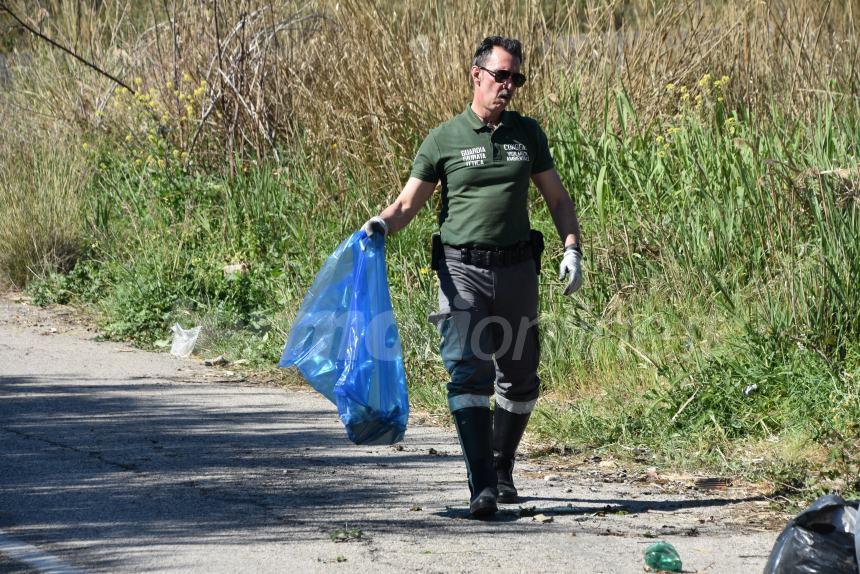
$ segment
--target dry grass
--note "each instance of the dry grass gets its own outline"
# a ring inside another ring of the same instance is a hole
[[[23,33],[12,36],[9,87],[0,90],[0,126],[0,272],[17,282],[70,261],[79,245],[81,191],[92,163],[96,176],[86,190],[96,206],[98,243],[71,280],[105,285],[98,296],[112,335],[155,341],[178,300],[228,326],[280,313],[272,307],[295,308],[330,248],[400,188],[416,144],[433,125],[459,111],[469,99],[468,60],[476,43],[487,34],[505,33],[525,41],[528,82],[515,104],[543,121],[552,139],[557,167],[579,205],[588,248],[585,287],[574,300],[560,298],[551,269],[542,278],[542,378],[547,398],[533,428],[561,444],[646,446],[681,465],[705,460],[729,467],[756,467],[733,452],[784,437],[788,446],[773,449],[776,462],[795,475],[834,444],[854,453],[860,409],[857,387],[858,280],[857,201],[857,1],[571,2],[528,0],[505,4],[404,1],[324,0],[302,3],[89,0],[33,2],[17,0],[14,8],[35,26],[127,82],[135,93],[122,93],[109,80]],[[433,217],[425,212],[390,245],[391,287],[416,402],[437,413],[446,409],[435,333],[425,320],[436,296],[424,249]],[[267,334],[226,326],[222,349],[274,363],[289,317]],[[247,283],[225,280],[222,266],[249,262]],[[552,227],[545,210],[535,210],[534,224],[548,234]],[[85,138],[97,149],[86,158],[80,147]],[[748,382],[756,381],[760,390],[747,396]]]
[[[36,10],[31,2],[14,2],[17,11],[60,41],[132,84],[142,93],[150,93],[163,109],[176,146],[207,155],[210,164],[235,166],[235,155],[243,158],[299,151],[336,170],[351,159],[379,164],[383,183],[395,185],[402,176],[403,162],[411,158],[413,142],[434,124],[462,108],[470,93],[466,77],[469,55],[482,36],[501,32],[522,38],[527,48],[526,69],[531,79],[517,104],[540,115],[544,102],[568,95],[575,83],[584,114],[601,119],[607,88],[624,87],[644,121],[656,114],[670,112],[674,99],[666,96],[666,84],[692,85],[705,74],[733,77],[730,97],[755,109],[777,98],[788,108],[803,111],[817,98],[849,95],[858,84],[855,19],[859,4],[852,0],[749,3],[741,0],[718,2],[674,2],[586,1],[554,6],[533,2],[469,5],[415,0],[396,2],[354,0],[293,3],[264,1],[143,3],[109,0],[97,4],[55,0]],[[83,124],[101,125],[95,111],[104,110],[113,89],[111,83],[54,50],[32,49],[24,41],[20,54],[36,54],[40,75],[27,79],[39,111]],[[187,113],[179,94],[195,89],[204,79],[208,88],[188,125],[175,121]]]
[[[23,287],[29,277],[42,275],[57,270],[67,270],[80,254],[82,240],[81,189],[85,181],[85,160],[78,146],[61,138],[52,140],[47,133],[35,138],[32,133],[16,132],[6,129],[0,140],[0,203],[3,207],[0,211],[0,283]]]
[[[561,101],[576,96],[584,124],[614,119],[614,89],[623,88],[631,100],[641,127],[658,115],[673,114],[679,98],[667,92],[667,84],[692,87],[705,74],[733,78],[724,91],[728,102],[754,111],[775,102],[788,114],[805,115],[815,100],[851,98],[859,84],[855,17],[860,5],[854,0],[749,3],[743,0],[716,2],[579,1],[560,4],[525,1],[505,4],[371,0],[284,2],[245,0],[238,2],[162,2],[42,0],[39,4],[22,0],[7,3],[22,19],[132,86],[137,97],[122,96],[113,82],[23,31],[6,14],[0,13],[0,27],[17,33],[8,35],[11,86],[0,94],[0,112],[46,133],[60,131],[71,144],[96,131],[99,142],[143,141],[154,136],[167,142],[156,149],[152,160],[178,158],[232,174],[260,156],[280,161],[297,155],[313,171],[333,175],[343,188],[356,184],[368,188],[367,202],[379,205],[398,191],[417,142],[430,127],[460,110],[469,99],[468,60],[476,44],[485,34],[504,33],[524,40],[529,84],[521,91],[516,105],[548,123],[570,119],[557,116]],[[13,153],[3,159],[5,172],[23,173]],[[75,189],[58,182],[39,191]],[[56,202],[72,196],[65,190]]]

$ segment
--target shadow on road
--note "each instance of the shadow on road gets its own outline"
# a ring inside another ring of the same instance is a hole
[[[501,506],[498,514],[490,520],[498,522],[509,522],[521,519],[531,519],[535,516],[541,514],[548,516],[575,515],[605,515],[610,514],[629,515],[646,513],[650,511],[668,512],[691,508],[721,507],[746,502],[766,500],[766,497],[760,496],[741,498],[719,498],[688,500],[658,500],[614,499],[594,498],[590,499],[557,497],[534,497],[522,496],[516,504]],[[435,514],[438,516],[457,519],[471,519],[467,508],[449,507]]]
[[[415,493],[413,467],[430,474],[441,458],[427,453],[431,444],[407,435],[407,448],[355,446],[348,442],[334,408],[321,410],[321,401],[288,401],[282,391],[269,389],[231,389],[225,385],[178,385],[155,379],[145,382],[133,375],[122,381],[69,376],[23,377],[0,376],[0,529],[15,529],[16,535],[37,542],[99,541],[99,568],[111,569],[113,543],[127,547],[130,538],[140,547],[207,540],[219,544],[244,544],[250,539],[265,541],[277,527],[290,526],[290,541],[327,538],[332,530],[363,516],[367,508],[399,507],[406,513],[378,522],[392,529],[419,527],[427,515],[407,512]]]
[[[272,541],[288,545],[305,540],[325,541],[336,531],[359,527],[370,533],[393,533],[405,536],[505,531],[535,534],[531,517],[535,514],[588,514],[620,511],[631,513],[733,504],[739,500],[718,499],[645,501],[595,498],[523,498],[520,506],[533,507],[525,513],[510,505],[475,532],[476,522],[468,519],[464,472],[459,457],[437,456],[438,434],[411,432],[402,447],[359,447],[349,443],[333,409],[318,400],[297,400],[277,389],[237,388],[226,385],[186,385],[132,373],[125,379],[95,379],[70,373],[60,377],[0,376],[0,526],[33,543],[55,542],[68,547],[86,546],[90,565],[109,571],[112,565],[140,560],[160,546],[190,544],[230,545]],[[464,500],[450,500],[454,491]]]
[[[589,514],[599,512],[614,513],[623,512],[627,514],[638,514],[653,511],[667,512],[695,508],[720,507],[746,502],[763,501],[768,499],[763,496],[758,495],[742,498],[718,498],[696,499],[660,500],[648,500],[601,498],[593,498],[589,499],[560,497],[521,497],[520,502],[522,506],[536,507],[539,512],[542,504],[551,501],[557,504],[545,506],[548,512],[554,510],[559,513],[564,513],[564,508],[572,507],[576,509],[578,514]],[[577,503],[584,503],[592,506],[577,506]]]

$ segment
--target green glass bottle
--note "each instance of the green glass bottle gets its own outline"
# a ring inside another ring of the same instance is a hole
[[[645,552],[645,561],[646,565],[654,570],[661,571],[678,572],[682,572],[682,563],[679,555],[675,549],[671,544],[664,542],[659,542],[649,546]]]

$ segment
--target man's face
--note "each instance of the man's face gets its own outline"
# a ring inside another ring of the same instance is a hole
[[[512,98],[516,90],[511,78],[499,84],[490,73],[476,66],[472,66],[471,72],[477,103],[487,110],[493,113],[503,111]],[[501,47],[495,46],[483,65],[483,67],[491,71],[508,71],[512,74],[520,72],[520,61]]]

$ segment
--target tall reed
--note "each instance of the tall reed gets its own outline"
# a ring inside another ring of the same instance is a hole
[[[127,82],[128,91],[31,37],[17,34],[8,57],[10,81],[0,92],[1,113],[17,121],[0,126],[0,179],[8,228],[0,226],[0,273],[21,285],[43,262],[66,268],[86,249],[71,274],[52,278],[42,294],[60,288],[100,307],[108,334],[156,344],[171,320],[192,319],[211,326],[202,344],[269,364],[276,358],[293,314],[319,265],[335,245],[398,192],[418,142],[431,127],[461,110],[470,98],[466,76],[471,52],[485,34],[508,33],[525,41],[528,82],[515,99],[519,109],[543,121],[558,169],[579,208],[586,248],[585,287],[575,298],[562,298],[553,267],[561,248],[551,240],[541,281],[543,395],[533,428],[553,441],[727,467],[755,469],[762,449],[784,466],[830,469],[826,452],[848,449],[858,441],[860,344],[858,153],[856,2],[602,2],[467,4],[442,1],[189,2],[141,4],[120,0],[77,2],[54,0],[37,13],[28,1],[11,4],[42,30]],[[435,224],[436,199],[387,246],[391,291],[402,336],[413,398],[427,410],[444,412],[444,374],[436,354],[438,336],[426,320],[437,296],[425,243]],[[555,229],[541,201],[533,194],[532,223],[552,239]],[[30,236],[24,218],[48,223]],[[227,264],[244,264],[245,273],[225,274]],[[34,125],[32,142],[19,137]]]

